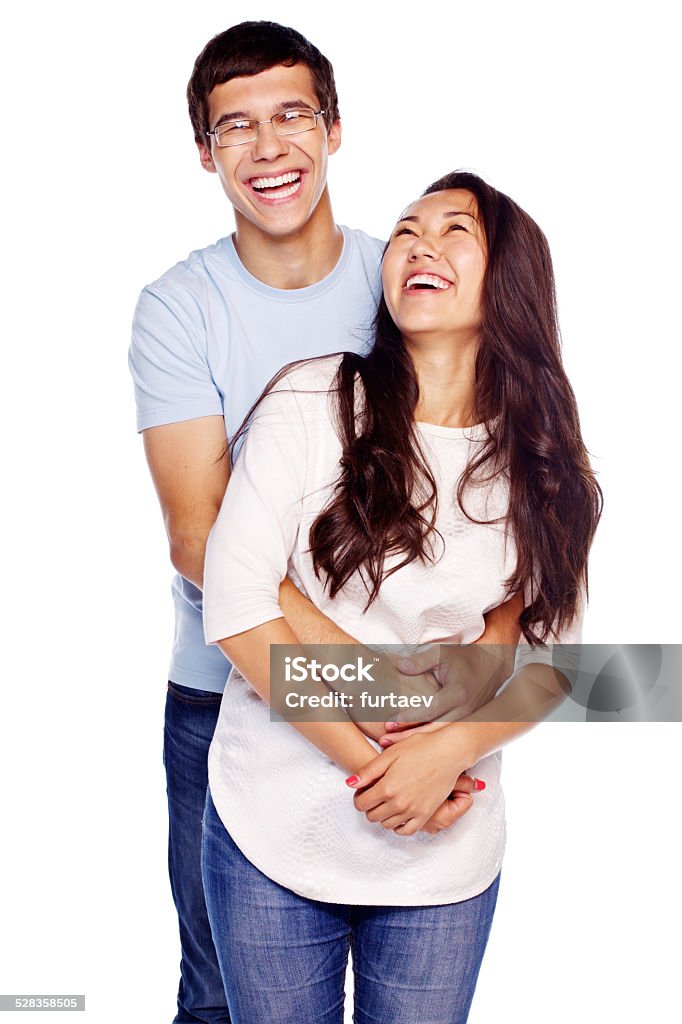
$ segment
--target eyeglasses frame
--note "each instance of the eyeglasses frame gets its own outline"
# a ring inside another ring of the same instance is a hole
[[[325,110],[314,111],[312,108],[294,108],[300,110],[310,110],[314,116],[314,122],[310,127],[282,133],[275,126],[274,119],[290,111],[283,111],[273,114],[271,118],[259,121],[247,118],[233,119],[235,121],[247,121],[255,127],[255,135],[251,138],[237,142],[231,143],[226,145],[219,142],[217,133],[219,128],[226,124],[232,123],[232,121],[220,122],[213,130],[206,130],[205,135],[212,136],[218,148],[232,148],[236,146],[248,144],[257,140],[260,126],[269,123],[271,124],[274,132],[280,137],[285,137],[289,135],[300,134],[314,130],[317,126],[318,118],[326,114]]]

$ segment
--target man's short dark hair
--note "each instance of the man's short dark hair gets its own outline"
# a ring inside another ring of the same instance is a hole
[[[296,30],[269,21],[247,21],[234,26],[212,38],[197,57],[187,89],[189,113],[197,142],[206,144],[206,131],[211,127],[208,123],[208,97],[213,88],[237,77],[253,76],[279,65],[290,67],[299,64],[309,67],[319,107],[326,112],[324,118],[328,131],[339,118],[338,101],[332,65],[320,51]]]

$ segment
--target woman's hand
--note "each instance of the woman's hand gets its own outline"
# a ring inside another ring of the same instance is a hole
[[[357,791],[353,801],[357,810],[366,814],[369,821],[377,822],[401,835],[412,835],[434,819],[431,829],[436,830],[445,827],[463,813],[468,802],[460,799],[454,810],[459,812],[453,816],[448,808],[443,806],[456,788],[466,792],[467,784],[458,785],[460,776],[466,773],[467,762],[466,755],[454,740],[451,730],[444,729],[425,735],[415,735],[379,755],[367,764],[358,775],[352,777],[346,782]],[[477,789],[474,779],[472,789]]]
[[[444,801],[428,821],[419,829],[430,834],[436,834],[450,827],[473,806],[473,800],[472,793],[481,789],[485,788],[485,783],[466,774],[461,774],[457,781],[456,788],[448,799]]]

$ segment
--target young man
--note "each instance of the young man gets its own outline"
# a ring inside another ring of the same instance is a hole
[[[245,22],[211,39],[196,61],[188,89],[189,110],[202,168],[217,175],[235,214],[236,233],[188,257],[142,291],[135,314],[130,359],[145,453],[163,512],[173,564],[178,573],[173,582],[176,624],[166,703],[164,756],[169,808],[169,872],[180,924],[182,959],[176,1023],[230,1021],[204,903],[200,866],[201,822],[207,784],[207,756],[229,667],[219,649],[204,644],[201,614],[201,590],[206,539],[220,507],[230,471],[223,449],[270,378],[289,361],[365,345],[380,292],[381,241],[335,224],[327,186],[327,160],[341,145],[341,129],[333,70],[328,60],[298,32],[269,22]],[[283,610],[300,641],[326,643],[343,637],[286,581],[281,594]],[[488,642],[513,642],[517,636],[509,610],[499,614],[497,633],[489,623],[485,636]]]

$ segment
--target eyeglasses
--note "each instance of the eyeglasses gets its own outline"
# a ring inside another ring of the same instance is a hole
[[[207,136],[213,136],[218,147],[223,148],[245,144],[256,141],[260,125],[270,123],[277,135],[283,136],[296,134],[312,130],[316,127],[318,118],[326,113],[324,110],[314,111],[309,108],[298,108],[281,112],[274,115],[269,119],[262,121],[247,119],[238,119],[226,121],[219,124],[212,130],[206,131]]]

